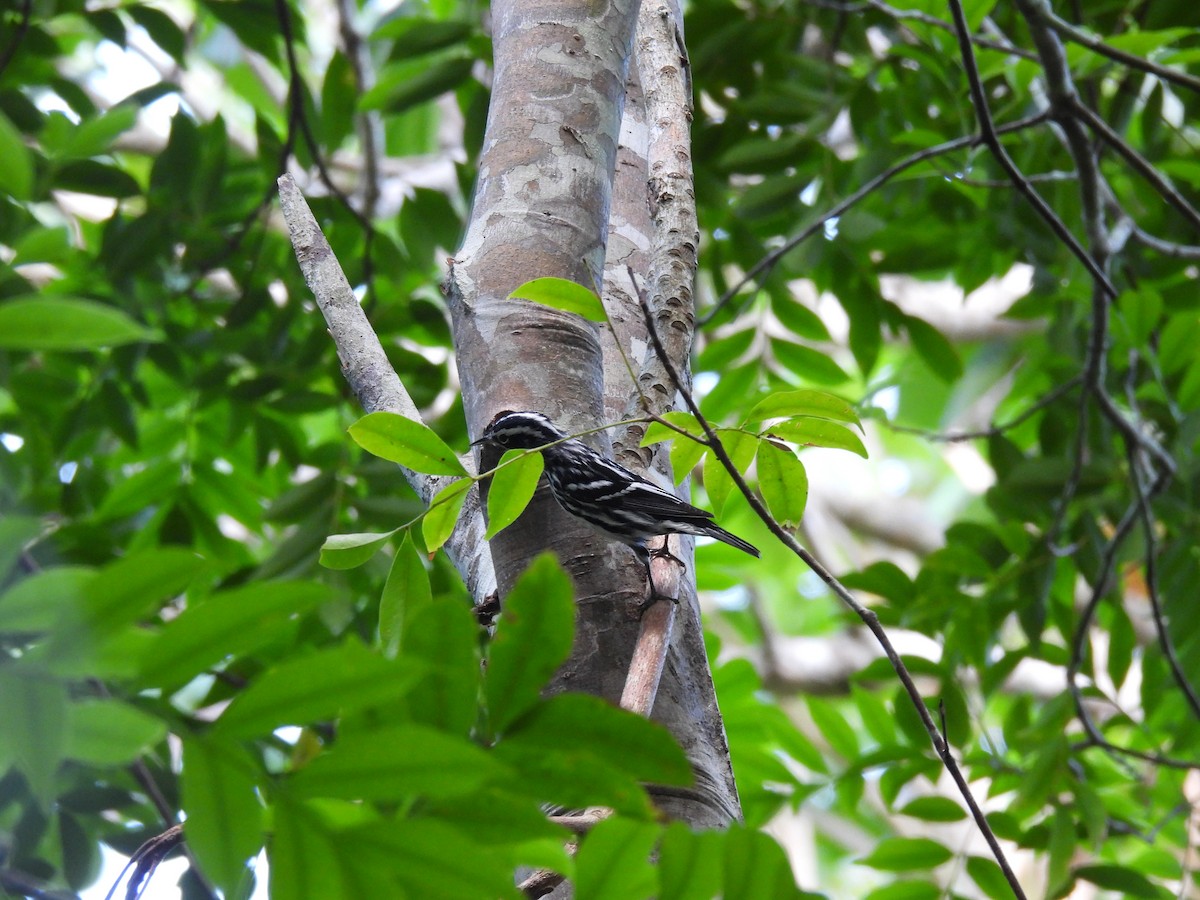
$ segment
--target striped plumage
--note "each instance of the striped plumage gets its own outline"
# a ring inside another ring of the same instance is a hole
[[[709,512],[691,505],[611,460],[605,458],[576,439],[570,439],[541,413],[504,411],[494,418],[476,443],[490,443],[504,450],[542,448],[546,476],[554,496],[562,508],[612,539],[630,545],[648,563],[647,539],[656,536],[677,533],[711,537],[758,557],[760,552],[752,545],[718,526]]]

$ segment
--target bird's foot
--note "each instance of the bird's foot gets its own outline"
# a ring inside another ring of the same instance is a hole
[[[652,559],[656,558],[661,559],[668,559],[676,563],[682,570],[686,570],[686,565],[683,560],[674,555],[670,550],[668,541],[664,541],[662,545],[648,550],[649,557]]]

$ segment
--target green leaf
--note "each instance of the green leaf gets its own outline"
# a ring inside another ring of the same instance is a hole
[[[364,111],[379,109],[395,114],[451,91],[470,78],[475,61],[474,57],[466,55],[454,55],[431,64],[424,61],[418,66],[413,63],[402,63],[386,66],[380,74],[376,85],[363,94],[359,102],[359,110]]]
[[[1163,896],[1162,891],[1158,888],[1142,873],[1132,868],[1111,864],[1078,866],[1074,871],[1076,878],[1092,883],[1103,889],[1118,892],[1125,897],[1158,898]]]
[[[426,547],[431,554],[443,546],[452,534],[462,508],[473,482],[469,479],[461,479],[444,486],[432,500],[428,510],[422,520],[422,531]]]
[[[953,856],[953,852],[942,844],[927,838],[887,838],[879,843],[867,857],[859,861],[860,864],[884,871],[906,871],[931,869],[947,861]]]
[[[62,158],[86,158],[106,152],[117,136],[135,126],[139,111],[136,105],[128,103],[122,103],[101,114],[84,119],[70,131],[66,142],[55,154]]]
[[[30,790],[42,807],[47,809],[55,794],[55,775],[66,750],[68,733],[68,708],[66,686],[61,682],[40,676],[24,677],[14,670],[16,666],[8,665],[0,668],[0,721],[5,724],[0,730],[0,761],[9,760],[24,775]]]
[[[184,832],[188,847],[195,855],[203,872],[229,895],[234,893],[243,877],[247,862],[263,845],[263,809],[257,797],[257,766],[247,753],[236,745],[206,738],[186,737],[183,742],[183,764],[181,778],[182,803],[186,816]]]
[[[771,351],[780,364],[803,379],[820,384],[835,385],[849,381],[849,376],[834,360],[824,353],[806,346],[778,339],[771,339]]]
[[[807,703],[810,714],[817,727],[833,749],[848,761],[858,758],[859,750],[857,736],[840,712],[832,703],[817,697],[808,697]]]
[[[698,445],[703,453],[703,445],[684,436],[659,422],[650,422],[639,446],[644,447],[668,440],[674,440]],[[702,440],[705,436],[703,429],[696,418],[689,412],[676,410],[665,413],[661,418],[685,430],[690,434]]]
[[[106,566],[84,585],[76,607],[60,621],[45,649],[45,657],[57,672],[86,674],[88,667],[101,652],[108,640],[150,612],[156,610],[164,599],[182,591],[208,564],[189,550],[169,547],[135,553]]]
[[[0,521],[0,584],[6,583],[10,572],[22,553],[26,550],[26,546],[34,541],[43,530],[42,521],[36,517],[19,515],[8,512]],[[2,620],[3,595],[0,595],[0,620]],[[4,630],[4,626],[0,623],[0,631]]]
[[[657,879],[649,860],[660,830],[656,825],[619,818],[608,818],[596,824],[585,837],[576,856],[575,896],[580,900],[634,900],[656,895]]]
[[[330,569],[343,570],[355,568],[367,562],[399,529],[384,533],[363,533],[330,535],[321,546],[320,564]]]
[[[140,195],[141,187],[137,180],[123,169],[117,166],[90,159],[84,159],[64,163],[58,166],[53,173],[53,186],[61,190],[70,190],[89,195],[119,199],[124,199]]]
[[[965,818],[966,814],[959,803],[948,797],[928,796],[914,799],[899,810],[900,814],[932,822],[951,822],[960,821]]]
[[[371,34],[371,40],[392,40],[390,59],[404,59],[445,48],[464,41],[474,32],[474,25],[464,21],[443,21],[417,16],[397,16],[381,23]]]
[[[88,300],[66,297],[22,296],[4,301],[0,306],[0,349],[37,350],[89,350],[141,342],[154,342],[162,339],[158,333],[141,325],[116,308]]]
[[[875,890],[868,894],[865,900],[941,900],[945,895],[945,891],[940,886],[924,881],[899,881]]]
[[[507,852],[475,843],[461,830],[439,821],[421,817],[362,826],[343,833],[350,861],[364,860],[368,866],[389,872],[399,885],[401,893],[339,894],[338,897],[385,897],[400,896],[412,898],[502,898],[506,900],[520,900],[523,896],[513,884],[510,858]]]
[[[562,746],[562,735],[571,735],[573,747],[561,749],[592,755],[641,781],[663,784],[690,784],[692,777],[691,768],[679,746],[663,726],[616,707],[597,697],[583,694],[565,693],[549,698],[515,722],[500,747],[521,745],[538,747],[543,751]]]
[[[801,897],[801,892],[796,888],[790,866],[782,848],[769,836],[742,826],[733,826],[724,835],[724,864],[725,872],[724,897],[767,898],[778,900]]]
[[[350,426],[349,433],[359,446],[375,455],[399,464],[411,470],[427,474],[460,476],[468,474],[453,452],[437,434],[423,424],[391,412],[379,411],[366,415]]]
[[[379,622],[379,639],[387,655],[394,655],[399,648],[406,629],[415,612],[432,602],[432,592],[429,575],[421,555],[412,539],[411,533],[406,529],[403,540],[397,549],[380,599]]]
[[[296,796],[327,796],[348,799],[386,800],[394,801],[418,796],[451,797],[469,794],[502,775],[505,770],[492,756],[465,739],[411,723],[341,735],[331,749],[316,758],[291,778],[290,789]]]
[[[704,469],[704,485],[714,508],[718,515],[723,511],[726,501],[735,488],[735,484],[714,452],[709,452],[705,460]],[[737,470],[743,474],[747,471],[756,454],[759,442],[756,436],[737,430],[729,429],[718,429],[717,434],[727,454]]]
[[[488,653],[485,686],[490,728],[493,734],[503,734],[511,722],[538,703],[542,689],[569,655],[573,640],[575,609],[571,581],[551,553],[542,553],[525,571],[505,598],[502,615]]]
[[[451,602],[434,602],[417,607],[406,619],[400,653],[403,658],[422,661],[430,673],[404,701],[410,719],[457,735],[470,734],[478,716],[480,668],[478,651],[479,625],[467,604]]]
[[[408,659],[388,660],[364,647],[354,638],[341,645],[323,649],[275,667],[261,676],[229,705],[217,721],[213,732],[231,738],[263,737],[283,725],[306,725],[361,709],[393,702],[408,693],[420,680],[424,673],[423,666]]]
[[[0,167],[0,193],[5,193],[19,201],[31,200],[34,181],[34,171],[32,155],[25,143],[22,134],[4,114],[0,112],[0,159],[5,160],[4,165]]]
[[[854,432],[842,425],[827,421],[808,418],[786,420],[773,425],[768,429],[770,434],[801,445],[823,447],[848,450],[864,458],[868,458],[868,454],[861,440]]]
[[[492,479],[492,484],[488,493],[488,527],[484,538],[489,540],[517,519],[525,509],[532,498],[544,468],[542,453],[517,450],[508,450],[503,456]]]
[[[822,391],[810,390],[799,390],[795,391],[773,393],[756,404],[744,421],[748,424],[774,418],[811,417],[845,422],[861,426],[858,415],[850,405],[839,397]]]
[[[675,821],[668,824],[660,846],[658,868],[660,884],[658,900],[689,900],[700,897],[714,897],[720,894],[722,879],[722,838],[717,831],[694,831],[682,822]]]
[[[50,630],[62,619],[77,612],[81,608],[86,587],[96,577],[93,569],[77,566],[60,566],[35,573],[16,584],[0,596],[0,632],[37,632]]]
[[[314,582],[268,582],[255,583],[216,594],[172,620],[146,649],[139,663],[138,678],[142,684],[173,688],[229,657],[233,657],[252,650],[268,640],[293,618],[306,612],[330,597],[329,588]]]
[[[790,448],[782,447],[768,439],[759,441],[756,457],[759,488],[773,517],[786,527],[798,525],[803,515],[808,495],[808,482],[805,467]]]
[[[119,700],[111,699],[85,699],[73,703],[69,708],[69,728],[65,752],[66,757],[97,766],[127,765],[165,737],[168,728],[163,721]]]
[[[607,314],[600,299],[593,291],[568,280],[552,277],[542,277],[522,284],[509,295],[509,299],[523,299],[556,309],[577,314],[590,321],[601,323],[607,321]]]
[[[1013,891],[1000,867],[993,859],[979,856],[970,856],[967,861],[966,866],[968,873],[985,895],[993,900],[1009,900],[1014,896]]]
[[[953,383],[963,376],[962,362],[957,351],[941,332],[925,321],[915,317],[906,317],[905,327],[916,351],[939,379],[946,383]]]
[[[273,900],[331,900],[345,898],[387,898],[398,894],[392,867],[365,860],[363,850],[349,839],[351,825],[369,819],[369,829],[377,829],[383,824],[371,811],[359,805],[329,800],[300,801],[280,792],[277,796],[272,818],[273,838],[269,847],[270,876],[269,895]]]
[[[851,693],[865,727],[870,735],[884,747],[896,743],[896,731],[894,718],[883,699],[875,692],[862,689],[857,684],[851,684]]]

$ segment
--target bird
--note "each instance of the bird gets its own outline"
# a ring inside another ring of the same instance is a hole
[[[716,524],[712,513],[692,505],[564,433],[546,416],[538,412],[503,410],[496,415],[472,446],[489,444],[504,450],[540,450],[544,460],[544,472],[554,497],[564,510],[611,539],[630,546],[649,571],[651,556],[664,556],[683,564],[665,547],[651,552],[646,543],[652,537],[678,533],[711,537],[759,558],[759,549]],[[650,575],[651,593],[658,595]]]

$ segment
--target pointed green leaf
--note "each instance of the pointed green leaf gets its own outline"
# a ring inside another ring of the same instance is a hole
[[[510,299],[523,299],[560,310],[577,314],[590,321],[597,322],[607,322],[607,315],[600,298],[593,291],[568,280],[552,277],[543,277],[522,284],[509,295]]]
[[[768,429],[769,434],[806,446],[814,446],[849,450],[864,458],[868,458],[868,454],[862,441],[854,432],[842,425],[833,422],[810,418],[788,419],[775,424]]]
[[[69,729],[65,753],[67,757],[98,766],[122,765],[133,761],[165,736],[167,727],[162,720],[126,703],[113,699],[85,699],[72,704],[69,709]]]
[[[663,784],[689,784],[692,779],[691,767],[675,740],[663,726],[617,707],[600,698],[585,694],[566,693],[556,695],[543,702],[513,724],[506,739],[499,746],[521,743],[540,746],[544,753],[561,744],[563,735],[572,735],[572,746],[563,750],[574,754],[587,754],[606,761],[638,780]]]
[[[429,674],[404,702],[408,716],[414,721],[457,735],[469,735],[478,718],[480,668],[479,661],[479,624],[466,604],[452,602],[433,602],[419,606],[407,617],[401,639],[401,657],[421,661],[426,665]]]
[[[655,421],[650,423],[639,445],[645,447],[666,440],[682,440],[691,443],[698,443],[687,438],[663,424]],[[668,422],[679,427],[701,439],[705,437],[703,429],[696,418],[690,413],[678,410],[665,413],[662,418]]]
[[[381,596],[379,616],[379,639],[387,655],[392,656],[399,649],[405,629],[414,612],[426,605],[432,600],[430,579],[420,552],[413,541],[410,533],[406,530],[403,540],[397,550]]]
[[[857,736],[835,705],[828,701],[817,697],[808,697],[807,702],[810,714],[818,729],[835,752],[849,761],[858,758],[859,749]]]
[[[366,821],[368,829],[380,828],[383,824],[375,813],[361,805],[329,800],[300,801],[281,792],[276,795],[272,818],[273,837],[269,847],[269,896],[274,900],[329,900],[345,898],[386,898],[398,895],[392,869],[364,859],[363,850],[347,839],[348,827]]]
[[[158,333],[138,323],[117,308],[89,300],[66,297],[26,296],[7,300],[0,304],[0,349],[37,350],[88,350],[141,342],[155,342],[162,338]]]
[[[790,448],[780,446],[769,440],[760,440],[756,457],[759,488],[773,517],[786,527],[796,526],[801,521],[808,497],[808,482],[805,468]]]
[[[905,321],[905,326],[914,348],[940,381],[951,384],[961,378],[963,373],[963,365],[957,351],[941,332],[924,320],[914,317],[908,317]]]
[[[197,606],[186,610],[166,625],[144,652],[139,662],[139,679],[140,683],[171,689],[226,659],[250,651],[271,638],[294,617],[306,612],[330,597],[329,588],[314,582],[268,582],[255,583],[216,594]]]
[[[573,642],[575,608],[570,580],[551,553],[544,553],[537,558],[522,575],[504,600],[503,611],[489,650],[485,684],[490,726],[494,734],[502,734],[511,722],[538,702],[541,691],[569,654]]]
[[[519,517],[532,498],[544,468],[544,461],[541,453],[515,450],[505,452],[494,475],[488,494],[488,526],[485,538],[489,540]]]
[[[342,735],[330,750],[316,758],[293,777],[290,790],[298,796],[326,796],[350,799],[393,800],[419,796],[457,796],[473,792],[489,780],[503,775],[503,769],[492,756],[465,739],[411,723]]]
[[[82,606],[84,593],[88,584],[95,578],[95,570],[78,566],[59,566],[36,573],[15,584],[0,596],[0,631],[15,632],[37,632],[50,630],[62,619],[76,614]]]
[[[18,201],[30,200],[34,181],[34,168],[31,154],[20,132],[4,114],[0,113],[0,158],[6,162],[0,168],[0,192],[8,194]]]
[[[263,810],[256,793],[257,764],[237,745],[206,738],[186,737],[183,743],[183,764],[181,778],[183,806],[186,816],[184,832],[188,847],[195,855],[204,873],[228,895],[232,895],[243,877],[247,861],[259,851],[263,843]]]
[[[41,676],[22,677],[15,671],[16,665],[0,666],[0,738],[0,761],[10,761],[24,776],[34,797],[47,809],[55,793],[55,776],[67,744],[68,713],[66,686],[61,682]]]
[[[798,390],[794,391],[773,393],[757,403],[746,418],[747,423],[758,422],[773,418],[811,417],[860,424],[858,415],[850,405],[839,397],[822,391],[812,390]]]
[[[330,569],[339,570],[351,569],[364,564],[396,533],[398,529],[385,533],[363,533],[330,535],[321,547],[320,564]]]
[[[859,864],[885,871],[907,871],[931,869],[945,862],[953,856],[953,852],[942,844],[928,838],[887,838],[880,842],[867,857],[859,861]]]
[[[362,448],[375,455],[399,464],[415,472],[439,475],[463,475],[467,474],[454,453],[437,434],[423,424],[391,412],[379,411],[366,415],[350,426],[349,433]]]
[[[936,796],[927,796],[914,799],[899,810],[900,814],[932,822],[953,822],[962,820],[967,816],[958,802],[948,797]]]
[[[704,484],[715,511],[719,515],[722,511],[730,493],[735,489],[734,483],[716,454],[710,450],[705,460],[704,469]],[[755,436],[738,430],[730,429],[719,429],[717,433],[720,440],[736,469],[743,474],[747,471],[757,451],[758,441]]]
[[[723,896],[729,898],[737,897],[772,898],[776,900],[786,900],[803,896],[795,884],[787,858],[782,848],[769,835],[735,824],[724,835],[724,860],[725,878]]]
[[[354,638],[342,645],[324,649],[281,664],[262,675],[247,689],[234,699],[217,721],[214,732],[230,738],[264,737],[283,725],[306,725],[360,709],[393,702],[403,696],[419,682],[424,673],[423,667],[410,660],[388,660],[364,647]]]
[[[426,547],[431,554],[442,547],[452,534],[468,492],[472,485],[472,481],[468,479],[461,479],[444,486],[431,502],[428,510],[422,520],[422,531]]]
[[[580,900],[625,900],[650,897],[656,894],[658,880],[649,859],[659,834],[657,825],[620,818],[609,818],[598,823],[586,835],[576,856],[575,896]]]
[[[1008,900],[1014,896],[1013,891],[1000,867],[993,859],[979,856],[970,856],[967,861],[966,866],[968,873],[988,898],[992,900]]]
[[[400,893],[338,895],[358,897],[401,896],[411,898],[502,898],[506,900],[520,900],[524,895],[515,888],[511,872],[511,857],[505,849],[489,847],[471,840],[461,829],[428,817],[414,817],[354,828],[343,834],[349,860],[364,860],[368,867],[375,867],[393,874],[401,889]]]
[[[676,821],[668,825],[659,849],[659,873],[660,883],[659,900],[688,900],[699,897],[714,897],[720,895],[722,880],[722,836],[716,831],[694,831],[684,823]]]

